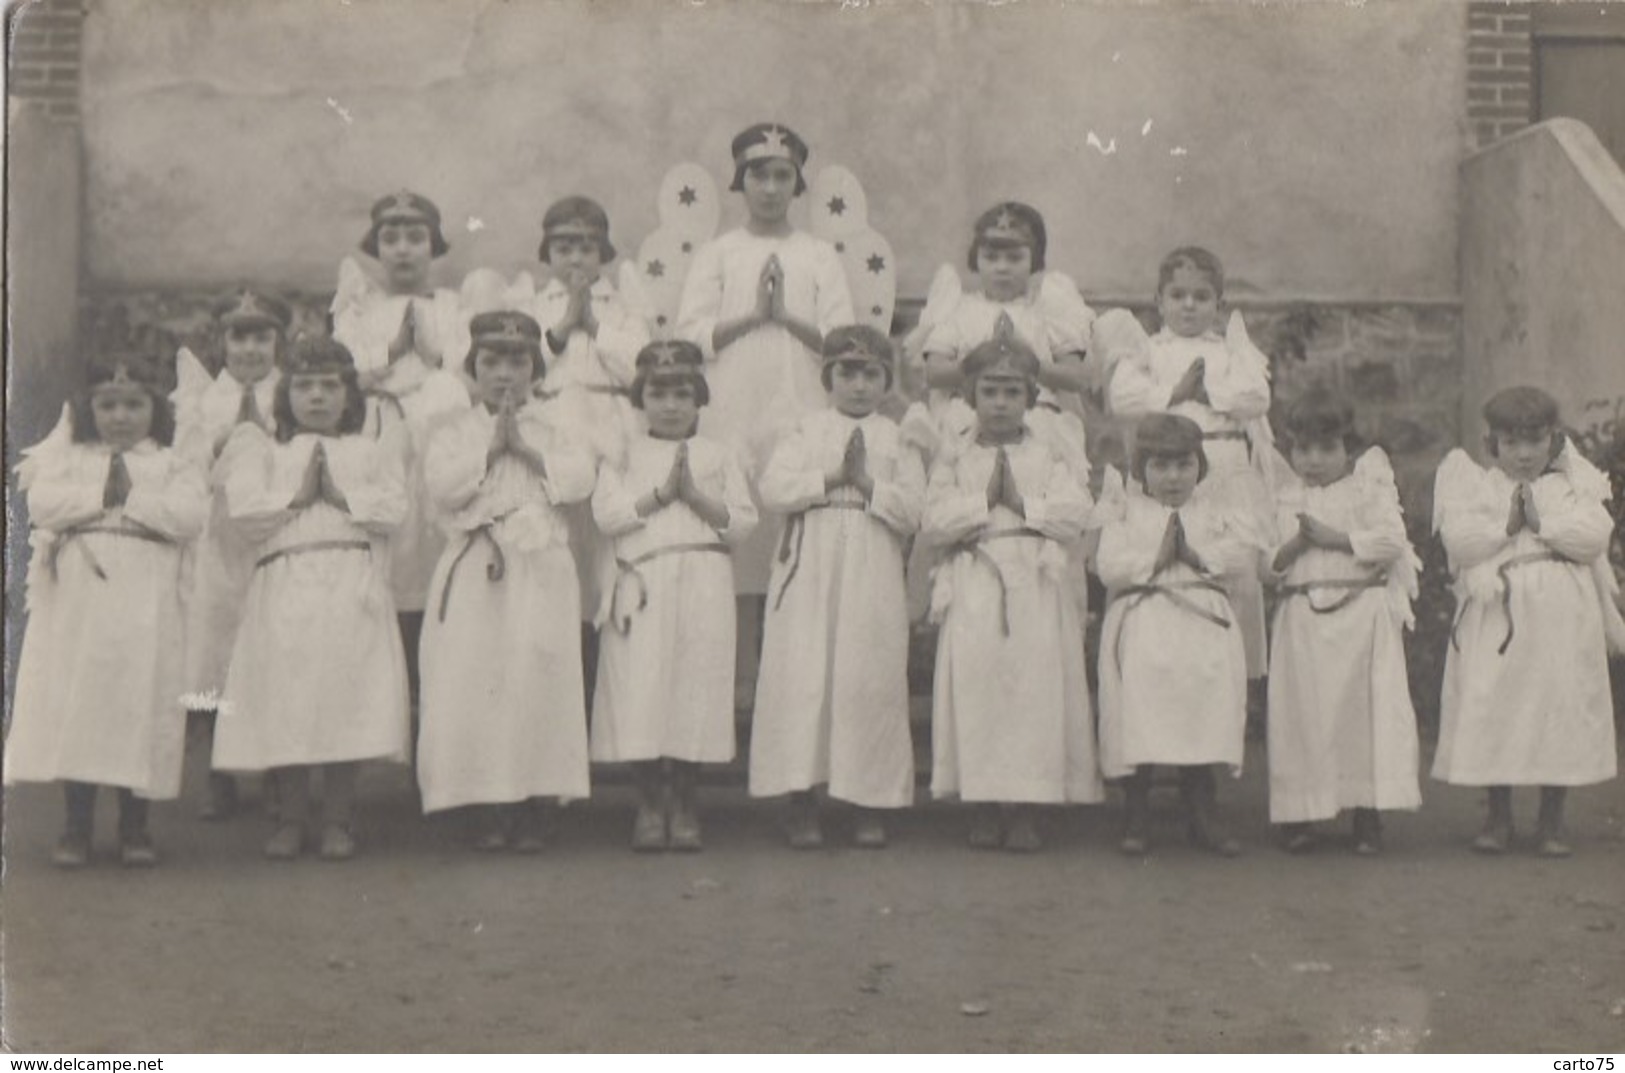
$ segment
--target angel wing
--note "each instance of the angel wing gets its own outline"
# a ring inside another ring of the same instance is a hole
[[[529,310],[535,298],[535,282],[528,271],[522,271],[510,282],[501,273],[489,268],[478,268],[465,275],[460,291],[461,308],[467,320],[481,313],[503,310]]]
[[[808,230],[817,237],[833,243],[848,237],[854,237],[868,229],[868,211],[866,195],[857,177],[845,166],[831,165],[822,169],[813,180],[808,190]]]
[[[906,336],[904,342],[905,352],[913,362],[923,360],[924,347],[932,331],[950,317],[957,308],[964,294],[963,284],[957,272],[951,264],[944,263],[937,269],[927,293],[926,301],[916,326]]]
[[[1432,527],[1435,533],[1439,532],[1445,520],[1451,511],[1475,500],[1484,480],[1484,472],[1463,449],[1457,448],[1450,451],[1440,463],[1435,475]]]
[[[382,289],[373,278],[354,257],[346,255],[340,262],[336,290],[329,311],[336,317],[349,309],[361,307],[376,293]]]
[[[637,265],[633,261],[623,259],[618,270],[617,289],[622,300],[633,314],[641,320],[654,336],[657,316],[654,304],[645,286]],[[668,336],[671,318],[669,316],[657,337],[664,338]]]
[[[73,433],[72,403],[64,402],[59,420],[48,435],[38,443],[21,451],[22,458],[15,468],[19,491],[27,491],[42,469],[50,459],[71,446]]]

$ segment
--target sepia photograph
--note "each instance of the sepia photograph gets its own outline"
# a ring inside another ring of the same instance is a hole
[[[48,1056],[718,1053],[1579,1055],[1612,1070],[1625,1030],[1625,2],[1535,0],[10,0],[4,8],[5,514],[0,1050]]]

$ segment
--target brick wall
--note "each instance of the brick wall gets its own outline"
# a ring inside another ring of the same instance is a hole
[[[52,119],[70,123],[78,123],[81,31],[84,19],[83,0],[32,0],[13,9],[8,18],[8,85],[11,98],[40,102]]]
[[[1474,148],[1482,148],[1531,124],[1534,105],[1533,39],[1529,4],[1475,0],[1468,5],[1467,116]]]

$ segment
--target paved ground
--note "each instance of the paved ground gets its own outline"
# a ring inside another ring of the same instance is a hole
[[[151,873],[124,873],[106,858],[81,874],[59,874],[46,861],[61,818],[56,788],[28,787],[8,796],[4,909],[4,1043],[25,1051],[362,1050],[1372,1050],[1620,1052],[1625,1049],[1625,780],[1577,793],[1571,815],[1578,855],[1570,861],[1477,858],[1463,848],[1478,821],[1479,794],[1428,784],[1426,811],[1389,820],[1389,853],[1369,861],[1336,844],[1309,858],[1287,858],[1266,843],[1262,756],[1242,781],[1221,791],[1249,852],[1234,862],[1204,857],[1179,843],[1174,792],[1158,791],[1162,845],[1144,862],[1114,853],[1115,813],[1098,807],[1049,815],[1050,847],[1033,857],[971,851],[962,844],[963,815],[950,805],[921,808],[898,822],[892,849],[795,854],[779,845],[773,809],[745,801],[737,785],[711,788],[707,851],[696,856],[638,857],[623,849],[631,812],[624,784],[566,812],[550,852],[537,858],[479,856],[464,848],[456,823],[421,821],[403,773],[374,771],[365,785],[367,853],[353,863],[272,865],[257,856],[266,827],[257,815],[214,826],[192,820],[196,799],[157,807],[153,826],[167,863]]]

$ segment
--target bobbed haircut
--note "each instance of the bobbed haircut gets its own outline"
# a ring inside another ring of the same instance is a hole
[[[1325,386],[1317,386],[1306,391],[1290,404],[1284,417],[1283,430],[1286,450],[1308,444],[1338,440],[1351,456],[1364,446],[1356,431],[1354,407],[1347,398]]]
[[[979,216],[973,226],[973,237],[967,253],[967,264],[970,271],[979,272],[978,260],[984,237],[984,232],[994,227],[1006,212],[1015,220],[1019,227],[1030,233],[1031,269],[1035,273],[1044,269],[1046,261],[1047,231],[1042,215],[1032,206],[1016,201],[1005,201],[994,205]]]
[[[96,388],[121,378],[144,391],[152,401],[152,422],[147,436],[165,447],[173,445],[175,430],[174,409],[164,390],[157,363],[143,352],[94,358],[87,369],[84,387],[73,395],[70,401],[73,442],[84,443],[101,441],[95,425],[92,399]]]
[[[1223,298],[1225,278],[1222,262],[1214,253],[1201,246],[1182,246],[1168,253],[1159,265],[1157,291],[1159,296],[1172,279],[1175,272],[1181,268],[1188,268],[1203,274],[1212,282],[1217,297]]]
[[[1132,475],[1143,485],[1145,481],[1148,462],[1152,459],[1179,459],[1194,456],[1198,464],[1198,481],[1204,480],[1208,473],[1209,465],[1203,446],[1202,429],[1192,420],[1183,416],[1169,413],[1155,413],[1142,418],[1135,431],[1135,447],[1131,465]]]
[[[291,406],[291,387],[295,377],[336,374],[340,376],[346,392],[345,404],[336,431],[340,436],[360,432],[366,422],[366,398],[359,386],[358,376],[352,355],[342,343],[326,337],[296,339],[290,349],[287,369],[276,385],[273,403],[277,442],[287,442],[300,431]]]

